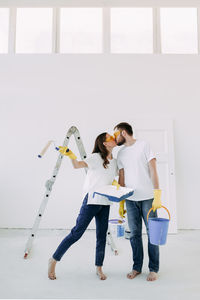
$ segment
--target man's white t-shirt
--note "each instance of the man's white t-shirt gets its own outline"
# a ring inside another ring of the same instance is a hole
[[[134,144],[130,146],[124,146],[119,150],[117,158],[117,163],[119,170],[123,168],[124,172],[125,186],[134,190],[134,194],[127,199],[129,200],[140,201],[149,199],[153,198],[153,185],[151,180],[149,168],[148,164],[151,159],[155,158],[155,155],[151,149],[149,143],[142,140],[137,140]]]
[[[95,194],[95,196],[93,199],[93,194],[97,188],[99,188],[103,186],[112,184],[113,181],[118,174],[117,161],[116,159],[109,160],[109,165],[108,163],[107,168],[104,168],[103,164],[103,160],[100,155],[99,153],[93,153],[90,157],[85,159],[84,161],[86,162],[88,166],[88,170],[86,176],[86,177],[83,188],[83,198],[88,192],[88,200],[87,204],[89,204],[110,205],[110,202],[107,197]]]

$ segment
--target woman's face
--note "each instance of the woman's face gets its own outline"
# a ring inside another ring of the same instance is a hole
[[[114,148],[116,146],[116,142],[114,137],[107,133],[106,136],[106,142],[105,140],[104,144],[107,149],[110,148]]]

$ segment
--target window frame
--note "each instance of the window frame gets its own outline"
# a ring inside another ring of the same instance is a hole
[[[7,21],[7,25],[6,23],[7,27],[7,36],[5,46],[6,46],[6,50],[0,51],[0,54],[5,54],[3,55],[7,54],[9,42],[9,31],[10,25],[9,27],[10,12],[9,8],[5,7],[0,7],[1,8],[5,9],[8,13],[7,17],[8,17],[6,21]],[[3,47],[4,49],[4,46]]]
[[[8,42],[9,40],[8,50],[8,54],[16,54],[15,50],[16,28],[16,16],[17,8],[24,7],[53,7],[53,19],[52,42],[52,50],[51,54],[59,54],[60,34],[60,7],[96,7],[103,8],[103,23],[102,52],[97,55],[107,54],[111,54],[111,42],[110,40],[111,36],[110,23],[111,19],[110,14],[110,8],[119,7],[153,7],[153,53],[148,55],[156,54],[169,55],[174,55],[172,54],[166,54],[161,52],[161,41],[160,18],[160,7],[193,7],[197,8],[197,32],[198,52],[193,54],[183,54],[186,55],[195,55],[200,54],[200,0],[0,0],[0,7],[5,7],[10,8],[9,33]],[[120,53],[116,55],[126,55],[126,53]],[[147,55],[144,53],[139,53],[139,55]],[[73,54],[77,56],[77,53]],[[137,55],[135,52],[133,55]]]

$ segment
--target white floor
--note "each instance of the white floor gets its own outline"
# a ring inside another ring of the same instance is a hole
[[[124,239],[118,239],[117,243],[120,254],[115,257],[109,246],[107,246],[104,266],[104,270],[108,277],[107,281],[100,281],[96,275],[94,265],[95,243],[95,231],[87,231],[80,241],[71,247],[57,266],[57,280],[52,281],[47,278],[47,263],[48,259],[56,248],[58,244],[67,232],[63,230],[40,230],[36,236],[30,257],[26,260],[23,258],[25,245],[29,234],[29,230],[12,230],[0,229],[0,257],[1,261],[0,270],[0,298],[7,299],[17,299],[21,298],[26,299],[93,299],[149,299],[156,300],[167,299],[171,300],[176,299],[187,299],[191,300],[196,299],[200,300],[200,231],[181,231],[176,235],[168,235],[167,245],[160,247],[161,262],[160,266],[159,279],[155,282],[147,282],[146,277],[148,273],[147,240],[146,235],[143,235],[145,252],[145,258],[144,262],[143,273],[134,280],[130,280],[126,278],[126,273],[131,270],[132,266],[131,248],[129,240]]]

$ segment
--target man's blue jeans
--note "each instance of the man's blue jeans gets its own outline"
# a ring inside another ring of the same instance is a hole
[[[72,229],[69,235],[65,237],[58,247],[56,251],[53,255],[53,257],[56,261],[60,261],[65,252],[67,251],[70,246],[80,239],[83,234],[87,228],[93,217],[95,217],[96,225],[96,255],[95,266],[102,266],[105,254],[106,238],[107,231],[108,227],[108,222],[110,206],[109,205],[105,205],[87,204],[88,194],[84,198],[80,212],[76,221],[76,225]]]
[[[143,254],[142,231],[142,218],[143,218],[146,228],[148,236],[148,246],[149,264],[149,268],[150,272],[159,272],[159,246],[154,245],[150,243],[149,238],[149,234],[147,220],[147,215],[149,210],[152,206],[153,198],[148,200],[140,201],[136,201],[126,200],[126,204],[128,221],[129,228],[131,232],[130,241],[132,249],[133,257],[133,270],[140,272],[142,271],[143,260],[144,254]],[[157,217],[157,211],[151,211],[149,217]]]

